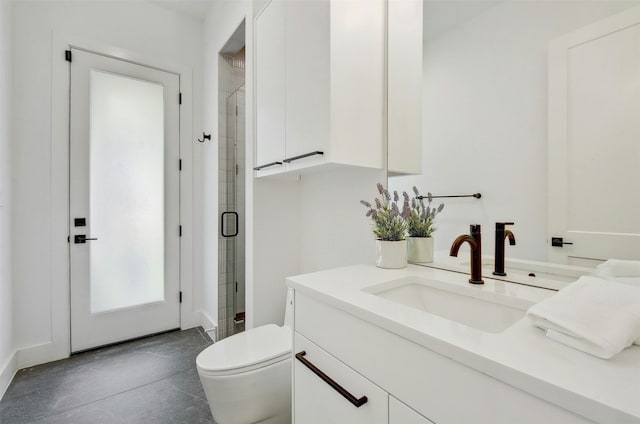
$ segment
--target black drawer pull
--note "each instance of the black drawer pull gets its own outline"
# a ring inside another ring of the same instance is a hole
[[[296,359],[303,363],[304,365],[344,397],[355,406],[359,408],[360,407],[368,402],[367,396],[363,396],[358,399],[346,390],[336,382],[324,373],[313,364],[305,358],[306,352],[302,351],[295,355]]]
[[[324,152],[320,151],[316,151],[312,152],[297,156],[289,158],[284,159],[283,162],[287,163],[304,158],[317,155],[324,155]]]
[[[277,165],[281,165],[284,163],[282,162],[277,161],[275,162],[274,162],[258,166],[253,168],[254,170],[258,171],[265,168]]]

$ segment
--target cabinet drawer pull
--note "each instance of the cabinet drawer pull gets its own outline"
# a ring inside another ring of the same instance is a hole
[[[283,162],[287,163],[304,158],[317,155],[324,155],[324,152],[320,151],[316,151],[312,152],[297,156],[289,158],[284,159]]]
[[[306,351],[301,351],[295,355],[296,359],[303,363],[304,365],[344,397],[355,406],[359,408],[360,407],[368,402],[367,396],[363,396],[359,399],[354,396],[337,383],[304,357],[306,355]]]
[[[257,171],[265,168],[277,165],[281,165],[284,163],[282,162],[277,161],[275,162],[274,162],[258,166],[253,168],[253,169]]]

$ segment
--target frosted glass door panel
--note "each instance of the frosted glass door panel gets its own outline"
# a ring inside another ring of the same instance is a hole
[[[164,112],[163,85],[96,70],[90,70],[90,220],[90,235],[99,239],[90,243],[90,308],[92,314],[164,300],[164,251]]]

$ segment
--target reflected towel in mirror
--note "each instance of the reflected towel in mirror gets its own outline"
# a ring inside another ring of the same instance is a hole
[[[640,261],[627,260],[609,259],[596,267],[596,275],[605,277],[640,278]]]

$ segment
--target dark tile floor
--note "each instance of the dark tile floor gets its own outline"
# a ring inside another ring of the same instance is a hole
[[[136,423],[181,424],[214,423],[196,371],[195,358],[212,341],[200,327],[188,330],[171,332],[75,355],[67,359],[20,370],[0,402],[0,424],[86,424]]]

